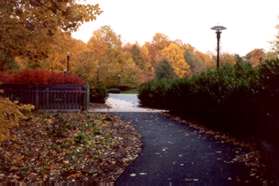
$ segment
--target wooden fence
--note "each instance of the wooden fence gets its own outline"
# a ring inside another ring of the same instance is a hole
[[[36,109],[43,110],[61,110],[68,111],[87,110],[89,102],[89,90],[87,86],[79,85],[62,85],[40,86],[28,86],[28,87],[20,85],[2,85],[0,87],[3,91],[4,96],[8,97],[12,100],[17,100],[22,103],[26,103],[34,105]]]

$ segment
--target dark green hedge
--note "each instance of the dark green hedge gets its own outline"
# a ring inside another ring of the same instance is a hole
[[[243,136],[260,136],[273,141],[279,130],[278,124],[279,118],[279,60],[267,61],[255,68],[246,63],[239,63],[235,65],[224,65],[218,70],[212,69],[186,79],[166,80],[154,80],[145,84],[140,87],[139,96],[142,105],[157,108],[167,109],[182,116],[191,117],[198,119],[203,119],[207,125],[228,132]]]
[[[90,89],[90,102],[95,103],[105,103],[106,100],[108,96],[107,90],[105,86],[103,84],[99,83],[95,86],[95,87]]]

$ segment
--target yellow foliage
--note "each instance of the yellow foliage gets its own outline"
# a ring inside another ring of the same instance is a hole
[[[26,118],[25,115],[26,114],[34,109],[34,106],[32,105],[19,105],[18,103],[10,101],[9,99],[0,97],[0,142],[4,140],[8,139],[9,135],[9,129],[10,129],[19,125],[19,123],[21,120]]]
[[[221,65],[222,63],[225,64],[236,64],[236,59],[234,55],[227,53],[223,53],[220,58],[221,58]]]
[[[185,77],[189,72],[189,66],[186,62],[184,56],[184,50],[182,47],[175,43],[171,43],[169,46],[162,50],[162,54],[163,58],[167,59],[170,63],[174,70],[177,76],[181,77]]]
[[[265,57],[265,53],[263,49],[255,49],[251,51],[246,55],[246,57],[248,61],[252,66],[256,66],[260,64],[260,63],[264,61]]]

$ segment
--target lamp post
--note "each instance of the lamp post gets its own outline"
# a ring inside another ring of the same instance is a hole
[[[219,69],[220,63],[220,41],[222,30],[225,30],[226,28],[227,27],[217,25],[217,26],[212,27],[211,29],[216,31],[217,41],[217,60],[216,65],[217,63],[217,69]]]
[[[98,63],[96,66],[96,85],[98,85],[99,81],[99,71],[100,65]]]
[[[66,72],[69,73],[70,71],[70,52],[67,52],[67,67]]]
[[[121,79],[121,74],[118,74],[118,84],[120,87]]]

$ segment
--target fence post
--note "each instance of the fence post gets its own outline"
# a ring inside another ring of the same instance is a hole
[[[39,90],[36,86],[35,91],[35,105],[36,109],[40,109],[39,106]]]
[[[88,109],[90,101],[90,87],[88,83],[87,85],[87,109]]]
[[[83,95],[84,99],[84,103],[83,110],[88,110],[89,98],[89,85],[87,84],[83,87],[85,87],[84,97]]]
[[[47,87],[46,90],[45,95],[46,93],[46,109],[49,109],[49,87]]]

